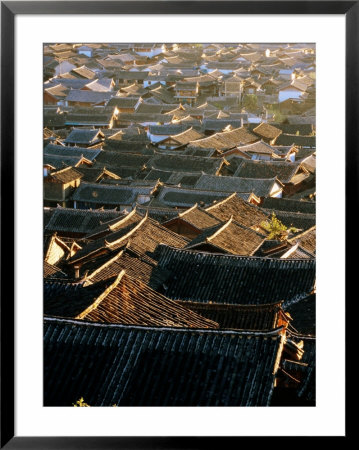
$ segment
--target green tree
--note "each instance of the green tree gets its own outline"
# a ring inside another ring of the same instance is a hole
[[[256,111],[258,107],[258,98],[256,95],[252,94],[246,94],[243,99],[243,105],[247,110],[252,111]]]
[[[276,217],[275,213],[272,213],[271,219],[268,220],[261,223],[261,227],[269,233],[269,234],[266,239],[273,239],[284,240],[287,236],[287,227]]]

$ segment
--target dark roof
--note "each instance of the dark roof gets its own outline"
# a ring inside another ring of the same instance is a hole
[[[57,280],[61,279],[62,280],[67,279],[67,274],[61,271],[57,266],[50,264],[46,261],[44,261],[43,264],[43,273],[44,279],[53,279]]]
[[[202,316],[214,321],[218,323],[221,329],[259,330],[263,331],[276,329],[278,324],[278,319],[283,317],[280,302],[267,305],[248,305],[209,304],[181,301],[176,302],[196,312]]]
[[[61,236],[61,233],[80,233],[85,234],[89,233],[103,222],[119,217],[121,213],[117,211],[105,210],[81,210],[69,208],[63,208],[59,207],[54,209],[51,217],[45,228],[45,230],[52,232],[58,232]]]
[[[228,221],[232,215],[234,220],[240,224],[249,227],[257,226],[269,216],[256,206],[244,200],[234,193],[223,200],[207,208],[206,211],[208,212],[221,221]]]
[[[158,123],[169,124],[172,119],[172,115],[164,114],[139,113],[120,113],[118,116],[119,123]]]
[[[72,111],[66,114],[65,125],[76,126],[102,126],[104,127],[109,126],[113,116],[113,111],[95,111],[91,110],[89,111]]]
[[[183,172],[202,172],[210,174],[216,174],[222,165],[224,160],[220,158],[213,158],[189,156],[187,155],[183,156],[179,155],[161,155],[157,154],[149,160],[147,166],[156,169]]]
[[[100,141],[103,135],[102,134],[98,129],[88,129],[82,128],[76,129],[74,128],[67,137],[64,141],[65,143],[84,144],[94,144]]]
[[[272,178],[276,177],[283,183],[289,183],[290,181],[300,168],[300,164],[286,161],[284,162],[280,161],[280,162],[256,160],[244,160],[244,158],[234,174],[234,176],[245,178]]]
[[[65,168],[51,173],[46,177],[44,179],[45,182],[52,181],[57,182],[62,184],[66,184],[71,182],[82,178],[83,177],[82,173],[72,167],[67,167]]]
[[[168,270],[170,274],[164,284],[163,291],[167,297],[177,300],[192,301],[206,303],[222,303],[251,305],[268,304],[307,296],[314,289],[315,279],[315,260],[283,260],[279,259],[213,254],[173,248],[161,244],[157,250],[158,270],[164,269]]]
[[[294,135],[288,134],[282,134],[275,140],[275,145],[285,145],[283,146],[295,145],[299,147],[306,147],[315,148],[316,146],[316,136],[304,136],[293,134]]]
[[[223,200],[229,194],[226,192],[216,192],[204,190],[196,189],[192,189],[176,187],[170,187],[165,186],[161,190],[160,194],[156,197],[156,202],[159,201],[165,205],[175,207],[188,208],[192,206],[196,203],[205,206],[211,205],[215,201]]]
[[[128,137],[129,139],[125,138],[122,140],[112,139],[110,138],[105,140],[103,145],[103,149],[107,151],[111,151],[127,153],[133,153],[145,155],[154,155],[154,148],[148,148],[146,144],[150,142],[147,138],[143,140],[143,135],[139,135],[136,142],[137,136]]]
[[[200,148],[192,147],[187,147],[186,149],[185,147],[184,154],[187,155],[203,157],[211,157],[217,151],[214,149],[210,149],[204,148],[198,147]]]
[[[227,176],[202,175],[194,187],[197,189],[204,189],[214,191],[219,191],[231,193],[235,192],[239,193],[242,192],[247,193],[252,192],[259,197],[269,196],[275,184],[280,184],[276,178],[269,179],[247,178],[243,178]]]
[[[44,326],[44,405],[49,406],[70,406],[82,396],[90,406],[110,406],[115,404],[119,406],[269,406],[282,347],[283,336],[277,331],[266,333],[254,333],[214,330],[192,330],[169,328],[157,328],[83,323],[79,321],[46,318]]]
[[[137,97],[133,97],[129,96],[127,97],[115,97],[111,98],[107,104],[107,106],[115,106],[119,108],[134,108],[140,99]]]
[[[57,113],[57,110],[51,110],[44,108],[43,113],[43,125],[46,127],[64,127],[66,115]]]
[[[85,287],[80,283],[61,282],[49,281],[44,281],[44,314],[48,315],[66,317],[72,318],[75,317],[91,304],[94,302],[113,281],[113,280],[107,280]]]
[[[160,135],[166,136],[175,135],[184,131],[188,128],[189,128],[188,125],[184,124],[167,124],[165,125],[150,125],[149,128],[149,133],[155,135]]]
[[[102,150],[98,148],[94,149],[90,149],[79,147],[70,147],[59,145],[51,144],[49,143],[44,149],[44,154],[48,156],[55,156],[76,157],[80,157],[82,156],[88,160],[93,161],[100,154]]]
[[[154,181],[155,180],[159,180],[162,182],[167,182],[167,181],[171,176],[173,172],[171,171],[166,171],[155,169],[151,169],[144,179],[146,180],[150,180]]]
[[[193,188],[198,180],[201,176],[201,174],[197,172],[193,173],[189,172],[181,172],[173,171],[171,175],[166,181],[167,184],[173,185],[177,185],[181,187],[184,187]]]
[[[73,167],[77,165],[83,160],[83,156],[65,156],[61,155],[59,156],[51,155],[47,155],[45,154],[43,158],[43,165],[48,165],[53,167],[56,169],[61,169],[67,166],[71,166]]]
[[[194,249],[201,249],[212,248],[219,253],[224,252],[226,253],[246,256],[253,255],[263,242],[266,237],[249,228],[243,226],[235,222],[231,218],[227,222],[218,224],[204,230],[189,243],[185,248]]]
[[[203,120],[202,128],[205,132],[205,130],[216,131],[223,131],[229,124],[232,128],[236,128],[241,127],[241,120],[228,118],[229,119],[207,119]]]
[[[74,193],[72,197],[74,201],[91,203],[105,205],[114,205],[118,206],[123,205],[131,205],[135,203],[138,195],[150,195],[152,190],[151,188],[142,187],[109,185],[108,184],[86,183],[81,183]]]
[[[98,155],[96,159],[96,163],[95,167],[117,168],[121,168],[123,166],[131,167],[139,169],[143,167],[151,159],[151,155],[136,154],[132,153],[128,153],[116,151],[109,151],[107,150],[102,152]]]
[[[66,101],[83,103],[87,103],[94,104],[106,102],[114,95],[114,92],[104,92],[87,90],[75,89],[71,89],[66,97]]]
[[[101,181],[103,176],[104,177],[108,177],[110,179],[118,179],[119,177],[115,174],[109,171],[104,168],[97,168],[81,167],[77,169],[83,175],[82,182],[88,182],[92,183]]]
[[[296,228],[300,230],[308,230],[316,225],[316,215],[314,214],[295,213],[295,212],[280,211],[272,209],[264,209],[263,207],[262,211],[270,214],[275,213],[276,217],[287,227],[292,227]]]
[[[284,310],[289,313],[292,318],[291,324],[291,329],[295,329],[297,333],[308,335],[315,336],[316,332],[316,294],[312,294],[296,302],[294,302],[288,305],[283,305]]]
[[[316,210],[316,203],[314,202],[296,200],[285,198],[278,198],[266,197],[261,204],[262,208],[272,209],[272,208],[278,211],[298,212],[303,213],[315,214]]]
[[[289,124],[277,123],[273,123],[272,125],[281,130],[285,134],[289,134],[296,135],[299,131],[299,135],[306,136],[310,136],[313,132],[314,128],[312,124]]]

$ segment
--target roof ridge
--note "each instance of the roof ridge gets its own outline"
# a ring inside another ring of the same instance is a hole
[[[181,333],[196,333],[200,334],[204,332],[216,334],[235,335],[262,336],[276,336],[282,338],[280,332],[284,329],[284,325],[269,331],[250,331],[218,329],[193,329],[169,327],[157,327],[151,326],[131,325],[127,325],[112,323],[107,323],[87,322],[76,319],[70,319],[58,317],[45,316],[43,321],[50,323],[50,322],[70,324],[83,326],[87,326],[103,328],[118,328],[137,329],[151,331],[160,331]]]
[[[187,214],[193,210],[197,208],[198,204],[196,202],[193,206],[188,209],[187,209],[183,212],[178,214],[178,217],[182,217]]]
[[[217,203],[206,208],[204,209],[207,211],[208,211],[217,206],[225,203],[232,198],[238,194],[235,192],[231,194],[227,197],[219,202],[217,202]]]
[[[107,288],[104,291],[92,304],[81,313],[76,316],[75,319],[82,319],[87,316],[90,312],[97,308],[101,302],[105,299],[112,290],[116,288],[125,274],[125,270],[122,270],[118,276],[117,276],[115,281]]]
[[[230,219],[222,226],[212,235],[209,237],[205,239],[208,241],[209,241],[213,239],[225,229],[232,223],[233,219],[233,215],[231,215]]]
[[[130,218],[135,215],[136,211],[136,205],[135,208],[133,210],[118,221],[115,224],[111,225],[108,226],[109,230],[113,231],[119,225],[125,222]]]
[[[85,281],[90,281],[92,284],[92,279],[97,273],[101,272],[104,268],[109,266],[110,265],[116,260],[121,257],[124,252],[124,250],[122,250],[112,258],[92,272],[91,275],[85,277]]]
[[[119,239],[112,242],[108,242],[105,238],[105,247],[109,248],[110,249],[121,242],[129,237],[142,226],[145,221],[147,220],[148,216],[148,210],[145,215],[141,221],[131,230],[128,233],[121,237]]]

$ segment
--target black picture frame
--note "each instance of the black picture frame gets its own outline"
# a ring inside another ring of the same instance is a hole
[[[359,91],[358,87],[359,71],[359,1],[196,1],[100,1],[17,1],[1,2],[1,336],[1,436],[0,447],[8,449],[73,449],[77,448],[102,449],[157,449],[161,448],[172,449],[184,448],[189,449],[205,448],[211,445],[231,448],[239,444],[240,437],[98,437],[35,437],[15,436],[14,377],[14,244],[14,82],[14,52],[15,16],[19,14],[198,14],[334,14],[345,15],[346,24],[346,193],[351,195],[346,195],[346,235],[349,235],[349,204],[358,204],[358,151],[358,125]],[[349,267],[349,254],[355,254],[355,243],[349,243],[346,239],[346,266]],[[350,291],[350,284],[354,281],[346,270],[346,292]],[[345,439],[349,437],[349,431],[347,423]],[[293,439],[283,437],[282,442]]]

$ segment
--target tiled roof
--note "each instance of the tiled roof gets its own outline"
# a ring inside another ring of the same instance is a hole
[[[288,134],[282,134],[275,140],[275,145],[282,145],[286,146],[293,145],[300,147],[306,147],[315,148],[316,146],[316,136],[304,136],[293,134],[294,135]]]
[[[56,169],[61,169],[67,166],[75,167],[76,166],[80,163],[81,163],[84,158],[81,156],[65,156],[61,155],[57,156],[53,155],[47,155],[45,154],[43,158],[43,166],[48,165],[53,167]]]
[[[169,230],[147,216],[143,217],[137,214],[132,216],[130,212],[128,220],[123,220],[120,225],[115,228],[111,233],[107,233],[106,236],[89,243],[76,253],[70,262],[75,263],[103,252],[108,253],[124,247],[130,242],[133,249],[138,250],[140,254],[152,255],[159,243],[165,243],[172,246],[182,248],[189,244],[187,239]]]
[[[74,318],[97,323],[111,323],[131,325],[154,326],[161,327],[206,328],[218,328],[218,324],[199,315],[184,307],[179,305],[163,296],[152,289],[138,279],[132,277],[122,270],[111,285],[105,290],[86,308]]]
[[[314,128],[312,124],[292,124],[274,123],[276,124],[271,124],[282,131],[282,133],[295,135],[298,133],[303,136],[308,136],[312,134],[314,129]]]
[[[163,293],[168,297],[173,299],[206,303],[221,303],[251,305],[267,304],[283,300],[288,301],[308,295],[314,289],[315,279],[315,260],[283,260],[279,259],[213,254],[181,249],[175,249],[161,244],[156,252],[158,261],[158,270],[165,269],[171,273],[164,284]]]
[[[89,233],[103,222],[119,217],[121,213],[117,211],[105,210],[81,210],[69,208],[55,208],[50,219],[45,228],[45,230],[52,232],[58,232],[61,236],[61,233],[80,233],[85,234]]]
[[[289,239],[289,242],[294,244],[295,243],[299,243],[301,248],[315,255],[316,251],[316,226],[313,226],[302,233],[297,235],[293,238]]]
[[[257,197],[268,196],[274,187],[275,183],[279,184],[277,178],[269,179],[244,178],[225,176],[203,175],[201,177],[195,185],[195,189],[204,189],[214,191],[219,191],[232,193],[235,192],[239,193],[243,192],[247,193],[252,191]]]
[[[67,137],[64,141],[65,143],[84,144],[89,144],[96,143],[101,139],[102,135],[102,134],[99,130],[95,129],[81,129],[83,128],[76,129],[74,128]]]
[[[132,186],[121,186],[105,184],[91,183],[81,183],[74,193],[72,197],[74,201],[81,202],[85,202],[97,204],[120,206],[121,205],[131,205],[135,203],[138,195],[151,195],[152,189],[144,187],[140,188]]]
[[[262,123],[253,129],[253,134],[254,133],[264,138],[272,140],[275,139],[282,134],[282,130],[279,129],[267,123]]]
[[[263,199],[261,207],[268,209],[274,209],[278,211],[298,212],[303,213],[311,214],[315,214],[316,210],[316,203],[314,202],[296,200],[285,198],[274,198],[268,197]]]
[[[308,230],[316,225],[316,218],[315,214],[308,214],[292,212],[273,210],[275,209],[266,209],[262,208],[262,211],[269,214],[275,213],[276,217],[287,227],[294,227],[301,230]]]
[[[209,137],[197,140],[190,142],[189,146],[201,147],[208,148],[214,148],[218,150],[225,150],[233,148],[240,145],[248,144],[254,142],[259,139],[254,135],[245,129],[246,128],[241,127],[231,131],[227,131],[215,134]]]
[[[202,157],[212,157],[216,151],[215,149],[210,149],[204,148],[198,147],[200,148],[192,147],[187,147],[184,151],[184,153],[182,154],[188,155]]]
[[[46,177],[45,177],[44,181],[46,182],[50,180],[53,181],[64,184],[69,183],[71,182],[82,178],[82,173],[72,167],[67,167],[65,168],[55,172],[53,172]]]
[[[240,255],[247,256],[253,255],[254,253],[264,241],[265,236],[260,234],[249,228],[243,226],[235,222],[231,218],[227,222],[218,224],[204,230],[187,245],[186,248],[193,249],[205,249],[213,247],[213,249],[217,249],[219,253],[223,252]]]
[[[267,305],[245,305],[209,304],[181,301],[176,302],[196,312],[202,316],[214,321],[218,323],[221,329],[232,329],[269,331],[277,328],[279,317],[283,318],[283,314],[280,302]]]
[[[196,183],[200,177],[202,175],[201,174],[197,172],[193,173],[189,172],[183,172],[173,171],[171,175],[166,181],[167,184],[176,185],[183,187],[193,188]]]
[[[72,69],[72,73],[73,72],[77,75],[78,75],[82,78],[90,79],[94,79],[96,77],[96,73],[84,65],[83,66],[76,68]]]
[[[119,275],[122,270],[125,270],[127,274],[141,281],[155,289],[164,281],[159,270],[156,277],[153,276],[153,270],[157,265],[157,261],[154,260],[146,255],[138,254],[128,246],[123,250],[114,252],[114,256],[100,264],[95,268],[87,274],[85,284],[98,282]]]
[[[101,92],[89,90],[71,89],[66,97],[66,101],[70,102],[89,103],[94,104],[99,103],[106,102],[115,94],[112,92]]]
[[[202,134],[195,130],[191,127],[191,128],[179,134],[173,135],[169,139],[174,140],[180,145],[185,145],[189,143],[191,141],[202,138],[203,136]]]
[[[71,406],[81,395],[90,406],[110,406],[115,404],[119,406],[268,406],[272,396],[275,378],[284,338],[277,332],[262,333],[213,330],[195,330],[93,324],[50,318],[46,318],[44,328],[44,405],[49,406]]]
[[[242,160],[241,164],[238,167],[234,175],[235,176],[243,178],[272,178],[276,177],[283,183],[289,183],[293,176],[296,174],[300,167],[299,163],[286,162],[279,161],[281,162],[254,160]]]
[[[292,318],[291,325],[291,329],[294,328],[297,333],[308,335],[315,336],[316,332],[316,294],[312,294],[302,299],[287,306],[283,305],[285,311],[289,313]]]
[[[45,92],[46,92],[60,100],[61,98],[61,100],[67,96],[69,91],[69,88],[61,84],[57,84],[57,85],[51,87],[45,88]]]
[[[200,230],[211,227],[220,223],[219,219],[216,218],[202,208],[196,204],[192,207],[180,213],[176,216],[172,218],[168,221],[163,223],[165,226],[170,222],[177,221],[175,220],[179,219],[191,225]]]
[[[60,145],[51,144],[47,144],[47,145],[44,149],[44,154],[48,156],[53,156],[76,157],[80,157],[82,156],[87,159],[91,161],[97,158],[97,156],[101,153],[101,149],[98,148],[94,149],[90,149],[79,147],[67,147]]]
[[[183,208],[187,208],[191,207],[196,203],[200,205],[207,206],[211,204],[216,201],[222,200],[229,194],[226,192],[215,192],[206,190],[194,189],[183,188],[177,187],[170,187],[166,186],[161,189],[161,193],[157,196],[156,201],[160,201],[165,205],[175,207],[176,206]]]
[[[115,97],[111,98],[107,104],[108,108],[110,106],[115,106],[121,108],[134,108],[140,99],[138,97],[134,97],[128,96],[130,97]]]
[[[149,128],[149,133],[153,135],[164,136],[168,136],[175,135],[184,131],[188,128],[188,126],[184,124],[170,124],[172,123],[165,125],[150,125]]]
[[[92,183],[101,181],[101,180],[103,176],[111,179],[119,179],[119,177],[115,174],[109,171],[104,168],[95,168],[81,167],[77,169],[83,175],[82,182],[87,182]]]
[[[154,122],[158,123],[169,124],[172,120],[172,115],[164,114],[139,113],[120,113],[118,116],[118,121],[123,124],[128,123],[154,123]]]
[[[156,169],[183,172],[202,172],[212,174],[216,174],[219,170],[223,163],[223,159],[219,158],[212,158],[188,156],[172,155],[156,155],[149,160],[147,166]]]
[[[151,158],[151,155],[136,154],[117,151],[109,151],[107,150],[102,152],[98,155],[96,159],[96,163],[95,167],[101,167],[112,168],[123,167],[121,166],[133,167],[139,169],[146,165]]]
[[[269,216],[256,206],[247,202],[234,193],[223,200],[205,209],[207,211],[221,221],[227,221],[232,216],[235,221],[242,225],[249,227],[258,225]]]
[[[43,273],[44,279],[57,279],[66,280],[67,278],[67,274],[61,271],[57,266],[49,264],[47,261],[44,261],[43,266]]]
[[[268,154],[270,155],[276,152],[274,148],[262,141],[260,141],[247,145],[243,146],[239,146],[238,149],[244,152],[249,153]]]

